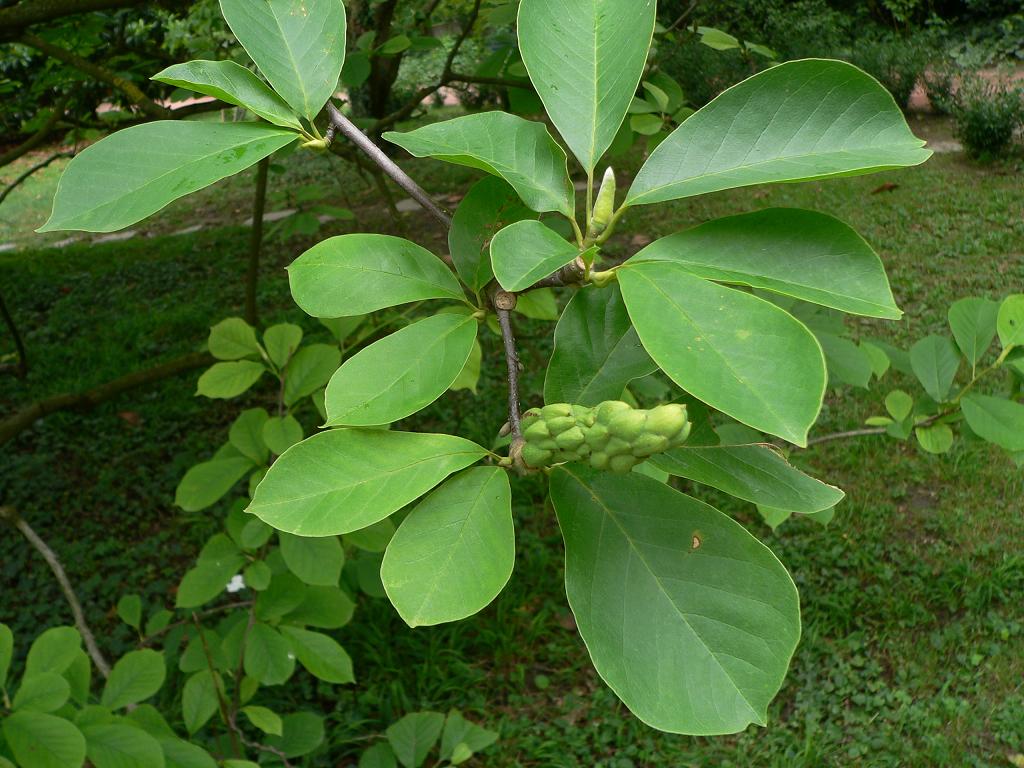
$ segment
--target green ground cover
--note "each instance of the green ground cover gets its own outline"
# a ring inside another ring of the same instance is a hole
[[[282,699],[313,697],[330,717],[329,740],[309,765],[347,765],[366,735],[411,709],[458,707],[502,731],[502,740],[479,763],[497,768],[528,766],[627,768],[631,766],[908,766],[1005,766],[1024,746],[1024,475],[993,449],[968,445],[937,458],[884,437],[824,444],[793,456],[794,462],[848,491],[828,529],[797,519],[772,532],[748,509],[704,493],[763,537],[790,569],[801,592],[804,632],[788,681],[771,711],[770,727],[716,740],[658,734],[634,720],[593,673],[564,601],[559,535],[536,480],[525,480],[537,503],[517,510],[518,566],[508,590],[476,620],[409,631],[385,601],[363,603],[358,618],[338,635],[356,661],[357,686],[318,688],[310,678],[280,692]],[[146,229],[156,236],[96,246],[41,247],[31,229],[44,218],[57,167],[17,191],[0,212],[0,240],[31,247],[0,255],[0,284],[24,329],[33,367],[27,382],[0,377],[0,415],[42,396],[84,388],[202,347],[209,325],[240,310],[247,231],[235,225],[247,216],[246,176],[171,208]],[[262,390],[228,406],[193,397],[197,373],[128,394],[89,413],[61,413],[46,418],[0,453],[0,503],[15,505],[61,555],[104,643],[116,656],[132,642],[112,611],[119,594],[141,591],[150,607],[172,603],[170,591],[224,510],[190,516],[171,506],[175,485],[187,467],[211,454],[238,409],[266,403],[274,393]],[[653,238],[726,214],[775,205],[811,207],[846,219],[881,252],[906,318],[899,323],[851,320],[856,331],[905,345],[944,326],[947,305],[965,295],[1000,297],[1024,286],[1024,189],[1013,166],[974,167],[957,155],[941,155],[918,169],[869,177],[733,191],[631,213],[627,229]],[[9,531],[0,533],[0,618],[22,636],[71,619],[42,560]],[[479,397],[463,392],[445,398],[418,421],[487,442],[505,418],[499,342],[488,337]],[[295,156],[276,182],[338,184],[358,218],[327,231],[399,231],[373,203],[373,189],[347,171]],[[291,305],[283,269],[307,243],[271,243],[264,258],[260,297],[266,322],[289,319],[315,335],[320,327]],[[900,381],[891,373],[879,392],[830,391],[817,434],[853,428],[881,410],[882,395]],[[528,391],[538,391],[549,352],[540,324],[521,327]],[[473,173],[420,161],[407,166],[433,192],[456,190]],[[445,239],[432,220],[410,213],[403,221],[412,238],[439,252]],[[190,223],[194,212],[212,225],[196,235],[163,236]],[[608,251],[626,257],[641,244],[616,237]],[[0,356],[11,351],[10,339],[0,335]]]

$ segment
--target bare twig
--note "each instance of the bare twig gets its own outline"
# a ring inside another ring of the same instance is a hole
[[[0,193],[0,204],[2,204],[11,193],[19,186],[38,171],[42,170],[58,159],[69,157],[73,157],[75,153],[71,150],[63,150],[52,155],[43,161],[31,167],[16,178]]]
[[[0,294],[0,314],[12,335],[15,346],[18,356],[18,363],[16,367],[16,373],[20,378],[24,378],[28,372],[28,366],[27,353],[23,341],[16,324],[5,303],[2,294]]]
[[[140,5],[146,0],[34,0],[30,2],[22,2],[10,8],[6,8],[0,11],[0,39],[7,39],[25,27],[35,24],[56,20],[67,16],[95,11]]]
[[[331,122],[339,132],[351,141],[372,160],[396,183],[408,193],[439,221],[447,229],[451,224],[450,215],[445,211],[414,181],[355,125],[332,104],[328,102],[327,107]]]
[[[520,361],[518,355],[510,314],[516,305],[516,295],[499,289],[493,294],[492,301],[501,330],[507,366],[509,423],[513,437],[513,443],[520,443],[523,438],[522,434],[519,392]]]
[[[146,370],[132,373],[84,392],[60,395],[33,403],[0,422],[0,445],[12,439],[40,419],[57,411],[71,409],[88,409],[130,390],[212,363],[213,359],[208,353],[192,353]]]
[[[34,548],[42,555],[53,572],[71,609],[75,624],[84,642],[88,653],[93,662],[105,679],[110,676],[111,667],[96,644],[95,637],[87,623],[80,603],[57,555],[18,513],[13,507],[0,507],[0,519],[4,519],[20,531]]]
[[[829,434],[808,440],[808,447],[815,445],[837,440],[863,436],[880,435],[886,433],[886,429],[882,427],[877,428],[868,428]]]
[[[664,31],[668,32],[672,31],[682,26],[696,8],[700,0],[691,0],[688,8]]]
[[[249,324],[255,326],[258,322],[257,297],[257,289],[259,277],[259,268],[263,239],[264,222],[263,222],[266,203],[268,173],[270,158],[268,157],[260,161],[257,166],[254,197],[252,226],[250,234],[250,248],[246,282],[245,317]]]

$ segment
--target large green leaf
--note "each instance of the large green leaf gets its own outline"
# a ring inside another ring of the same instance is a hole
[[[341,353],[337,346],[330,344],[311,344],[300,349],[289,362],[285,370],[284,402],[289,408],[303,398],[321,389],[326,385],[341,363]]]
[[[916,342],[910,351],[911,368],[928,395],[937,402],[944,402],[948,397],[961,361],[960,351],[952,340],[944,336],[931,335]]]
[[[94,768],[164,768],[165,760],[163,749],[156,739],[138,727],[113,723],[92,725],[82,729],[87,745],[87,755]]]
[[[103,705],[112,709],[116,709],[140,702],[156,693],[164,682],[166,671],[163,654],[151,649],[143,649],[127,653],[115,664],[105,685],[101,701]]]
[[[771,182],[798,181],[859,174],[920,164],[932,154],[911,132],[893,98],[876,80],[847,62],[813,59],[785,63],[762,72],[730,88],[689,118],[654,150],[637,176],[626,198],[627,205],[647,204],[732,188]]]
[[[22,711],[52,712],[63,706],[68,700],[70,696],[70,686],[67,680],[59,674],[52,672],[41,672],[30,676],[25,676],[12,702],[12,709]]]
[[[294,672],[296,658],[289,643],[277,630],[262,622],[256,622],[250,629],[246,640],[244,660],[244,669],[246,674],[264,685],[279,685],[287,682]]]
[[[770,448],[761,445],[692,447],[685,446],[651,457],[651,463],[672,475],[689,479],[721,490],[731,495],[762,506],[809,514],[833,507],[846,495],[839,489],[816,480],[791,465]]]
[[[60,626],[47,629],[34,640],[26,658],[25,677],[45,672],[63,673],[74,661],[81,648],[82,639],[78,631],[72,627]]]
[[[711,406],[752,427],[779,436],[798,445],[806,445],[807,433],[819,414],[826,383],[826,370],[821,347],[807,328],[777,306],[760,298],[692,276],[683,266],[667,262],[628,264],[617,273],[628,312],[647,352],[680,387]]]
[[[540,221],[524,220],[510,225],[498,232],[491,241],[490,250],[493,271],[499,283],[505,290],[516,292],[524,290],[564,266],[575,260],[580,251]]]
[[[110,232],[125,228],[155,213],[173,201],[246,169],[298,138],[295,132],[255,122],[221,123],[174,121],[156,121],[118,131],[82,151],[70,162],[59,181],[50,218],[38,231],[79,230],[94,232]]]
[[[547,403],[565,402],[593,406],[605,401],[620,399],[628,382],[656,371],[657,366],[644,349],[631,323],[618,286],[613,284],[605,288],[588,287],[578,291],[567,305],[555,329],[554,346],[544,384],[544,398]]]
[[[388,546],[381,569],[381,578],[389,598],[407,624],[413,627],[455,621],[474,614],[486,607],[503,589],[511,574],[515,555],[514,533],[511,512],[511,493],[506,471],[496,467],[478,467],[467,471],[442,484],[422,501],[403,522]]]
[[[221,0],[221,10],[233,33],[278,94],[300,114],[310,120],[314,119],[337,88],[346,53],[346,14],[342,0],[226,0]]]
[[[288,569],[306,584],[324,586],[338,586],[342,568],[344,564],[344,552],[338,539],[334,536],[314,538],[302,537],[282,532],[279,535],[281,555]]]
[[[213,399],[231,399],[244,393],[256,383],[266,370],[262,363],[248,360],[229,361],[216,363],[203,373],[197,383],[197,394]]]
[[[958,300],[952,304],[948,312],[948,321],[957,345],[970,364],[974,366],[979,362],[991,345],[996,336],[999,306],[997,302],[983,298],[972,297]]]
[[[997,328],[1002,347],[1006,349],[1020,345],[1024,345],[1024,294],[1014,294],[1007,297],[1001,304],[997,319]]]
[[[551,119],[585,170],[590,174],[601,157],[612,143],[625,117],[644,70],[655,24],[656,0],[522,0],[519,11],[518,32],[521,55],[530,77]]]
[[[395,305],[426,299],[449,299],[460,301],[464,298],[456,279],[441,260],[420,246],[400,238],[376,234],[353,234],[339,236],[323,241],[301,255],[288,269],[292,295],[298,305],[311,316],[329,318],[364,314]]]
[[[207,669],[193,674],[184,684],[182,692],[182,711],[184,724],[189,734],[194,734],[216,713],[218,706],[218,688],[222,686],[219,675]]]
[[[978,436],[1011,452],[1024,451],[1024,404],[1002,398],[972,393],[966,396],[961,402],[962,409],[968,425]]]
[[[336,684],[347,684],[355,681],[352,662],[348,654],[337,642],[327,635],[293,627],[281,626],[281,632],[289,643],[298,661],[312,674],[319,679]]]
[[[389,727],[386,732],[388,741],[403,768],[419,768],[425,761],[428,754],[440,738],[445,720],[444,715],[434,712],[418,712],[407,715]]]
[[[504,227],[515,222],[536,217],[536,213],[525,207],[514,190],[500,178],[487,177],[474,184],[458,207],[453,217],[448,239],[452,259],[460,277],[473,291],[480,291],[493,277],[489,247],[490,242],[496,233]]]
[[[640,473],[615,476],[575,464],[556,469],[551,476],[551,495],[566,544],[566,592],[578,626],[599,674],[642,721],[661,730],[696,735],[737,733],[751,723],[766,724],[768,704],[780,688],[800,633],[798,594],[789,575],[770,550],[729,517]]]
[[[86,742],[81,732],[66,719],[53,715],[29,711],[13,713],[2,720],[3,735],[12,754],[22,768],[80,768],[86,757]]]
[[[867,389],[873,373],[872,360],[866,351],[848,338],[825,332],[819,332],[815,334],[821,346],[825,356],[830,381],[834,387],[843,383]]]
[[[715,281],[739,284],[767,290],[852,313],[894,319],[901,317],[902,312],[896,307],[881,260],[866,241],[846,224],[828,215],[807,210],[776,208],[717,219],[689,230],[657,240],[634,256],[632,262],[663,260],[681,264],[694,275]]]
[[[251,459],[243,456],[237,456],[220,459],[215,459],[195,465],[188,470],[180,482],[175,493],[175,504],[188,512],[200,511],[214,504],[226,494],[255,467]]]
[[[478,321],[471,316],[449,313],[442,313],[416,322],[365,348],[346,361],[332,378],[326,392],[327,424],[333,426],[368,426],[388,424],[420,411],[445,393],[462,371],[473,349],[477,333]]]
[[[198,60],[170,66],[153,77],[154,80],[214,97],[224,102],[245,108],[254,114],[278,126],[302,130],[301,124],[287,103],[252,72],[233,61],[213,61]]]
[[[326,536],[357,531],[383,519],[430,490],[449,475],[474,463],[487,454],[483,448],[467,440],[453,436],[370,430],[344,429],[320,433],[288,449],[274,464],[258,487],[248,510],[277,529],[303,536]]]
[[[431,157],[483,170],[507,181],[530,208],[536,211],[558,211],[569,217],[574,216],[574,190],[568,174],[565,153],[551,137],[544,125],[502,112],[494,111],[460,117],[429,125],[407,133],[387,132],[382,137],[418,157]]]

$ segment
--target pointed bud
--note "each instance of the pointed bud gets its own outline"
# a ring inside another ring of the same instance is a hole
[[[590,226],[590,234],[594,236],[599,235],[604,232],[610,223],[614,213],[616,193],[616,178],[613,170],[610,166],[606,171],[595,203]]]

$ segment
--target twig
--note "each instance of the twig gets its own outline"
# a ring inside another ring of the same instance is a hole
[[[20,531],[30,543],[43,557],[53,572],[71,609],[77,629],[82,637],[89,655],[93,662],[105,679],[110,676],[111,667],[96,644],[95,637],[87,623],[81,606],[59,559],[56,554],[19,514],[13,507],[0,507],[0,519],[4,519]]]
[[[829,434],[808,440],[808,447],[819,444],[836,440],[864,436],[877,435],[886,434],[886,429],[882,427],[877,428],[868,428]]]
[[[0,314],[12,335],[15,346],[18,356],[18,363],[15,369],[17,374],[21,379],[28,375],[28,364],[27,353],[21,336],[13,317],[10,313],[4,301],[2,293],[0,293]]]
[[[575,261],[561,268],[550,276],[541,280],[524,290],[525,291],[548,287],[561,287],[580,284],[584,280],[586,273],[586,266],[579,257]]]
[[[451,221],[449,214],[436,204],[432,198],[358,128],[333,105],[329,101],[327,108],[331,122],[339,132],[351,141],[372,160],[396,183],[408,193],[439,221],[446,228],[450,227]]]
[[[134,388],[156,382],[212,363],[213,359],[208,353],[192,353],[146,370],[132,373],[101,385],[85,392],[60,395],[33,403],[0,422],[0,446],[12,439],[40,419],[54,412],[69,409],[88,409],[96,406]]]
[[[670,32],[680,27],[688,18],[697,7],[699,0],[691,0],[690,6],[664,31]]]
[[[52,155],[45,160],[31,167],[19,176],[0,193],[0,204],[21,184],[37,172],[45,168],[56,160],[66,157],[73,157],[75,153],[70,150],[63,150]]]
[[[252,226],[250,236],[250,248],[246,282],[245,319],[251,325],[255,326],[258,322],[257,299],[257,290],[259,275],[259,268],[263,238],[263,222],[266,203],[268,174],[270,158],[266,157],[258,163],[255,185]]]
[[[494,294],[492,300],[501,331],[507,367],[509,423],[513,437],[514,444],[522,441],[521,416],[519,394],[520,361],[518,356],[514,334],[511,321],[510,313],[516,306],[516,295],[499,289]]]
[[[217,672],[207,640],[197,614],[193,611],[192,619],[198,633],[214,686],[222,719],[228,731],[234,757],[241,758],[243,755],[236,731],[233,725],[234,718],[230,715],[224,693],[217,683]]]

